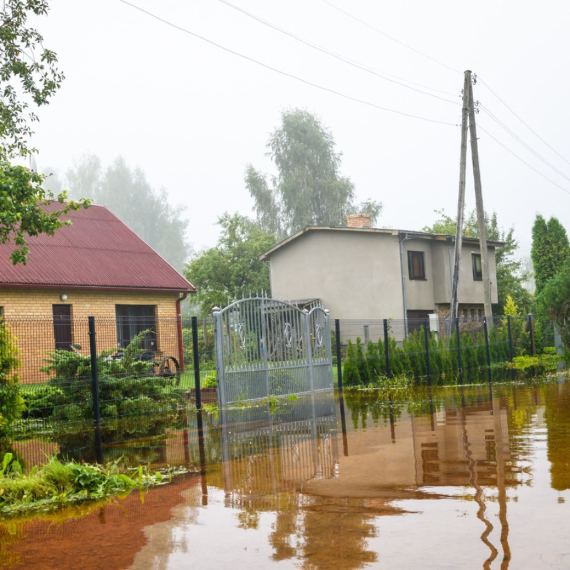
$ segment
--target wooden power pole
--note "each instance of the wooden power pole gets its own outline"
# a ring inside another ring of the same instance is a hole
[[[465,71],[463,97],[461,140],[460,163],[459,194],[457,216],[457,223],[455,241],[454,264],[450,310],[451,324],[458,316],[458,291],[462,240],[465,194],[466,167],[467,145],[467,135],[469,112],[469,97],[471,82],[471,71]]]
[[[482,276],[484,291],[484,310],[485,316],[489,319],[488,322],[492,327],[491,286],[489,270],[489,264],[486,232],[485,215],[483,203],[481,180],[478,149],[472,81],[469,81],[469,126],[474,179],[479,237],[482,268]]]

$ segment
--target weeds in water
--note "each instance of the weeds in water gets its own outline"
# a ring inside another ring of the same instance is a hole
[[[121,458],[107,465],[87,464],[80,464],[74,461],[64,463],[55,457],[51,458],[48,463],[41,468],[34,467],[28,475],[24,475],[18,462],[14,460],[11,453],[6,453],[3,458],[0,476],[0,518],[7,518],[34,512],[48,512],[58,508],[88,501],[97,501],[114,496],[125,496],[135,488],[145,492],[149,487],[162,484],[166,482],[163,474],[159,472],[151,473],[147,466],[139,466],[129,477],[121,467]],[[173,471],[167,470],[168,475],[186,473],[184,468]]]

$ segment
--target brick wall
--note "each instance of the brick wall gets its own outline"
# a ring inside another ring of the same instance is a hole
[[[0,304],[3,316],[17,340],[22,367],[19,372],[22,383],[45,382],[48,378],[46,374],[40,372],[40,368],[45,365],[45,359],[49,352],[55,349],[52,304],[63,304],[71,306],[72,323],[72,342],[81,344],[81,354],[89,354],[88,316],[94,316],[96,321],[97,351],[117,348],[117,333],[115,317],[115,305],[151,305],[155,307],[157,330],[157,352],[165,356],[175,356],[179,361],[176,310],[176,301],[180,296],[176,293],[157,293],[101,291],[55,290],[41,289],[37,290],[21,288],[8,289],[0,288]],[[60,297],[64,294],[68,296],[64,302]]]

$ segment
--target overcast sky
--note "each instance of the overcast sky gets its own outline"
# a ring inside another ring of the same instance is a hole
[[[63,171],[84,153],[95,153],[107,164],[120,154],[132,165],[141,166],[154,186],[166,188],[174,203],[185,204],[190,222],[189,237],[195,248],[214,245],[218,237],[217,217],[225,211],[250,215],[252,202],[242,180],[247,163],[270,173],[273,166],[265,156],[268,134],[279,124],[281,111],[300,107],[318,115],[333,134],[343,158],[341,173],[353,180],[359,200],[373,198],[385,204],[378,226],[417,230],[437,219],[432,210],[442,208],[455,216],[458,186],[461,108],[459,104],[464,69],[474,70],[538,135],[566,159],[570,160],[568,120],[569,84],[566,69],[570,47],[570,3],[566,1],[418,1],[329,0],[332,4],[445,65],[441,65],[350,18],[323,0],[230,0],[233,4],[314,43],[381,72],[421,85],[418,89],[450,100],[444,101],[385,80],[316,51],[256,21],[217,0],[131,0],[135,4],[168,21],[254,59],[318,85],[376,105],[452,125],[429,122],[388,112],[320,90],[269,70],[169,26],[117,0],[52,0],[49,16],[36,21],[47,47],[56,51],[67,80],[50,105],[41,109],[34,142],[39,151],[39,168],[49,165]],[[531,229],[536,213],[558,217],[570,231],[570,165],[532,133],[479,81],[475,87],[475,98],[544,159],[563,172],[563,177],[535,156],[482,111],[477,122],[512,151],[567,191],[558,188],[525,165],[481,131],[479,137],[485,209],[497,212],[501,226],[514,225],[524,253],[530,251]],[[467,188],[468,208],[475,203],[469,162]]]

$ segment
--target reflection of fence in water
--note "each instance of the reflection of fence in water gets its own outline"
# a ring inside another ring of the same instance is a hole
[[[333,478],[338,460],[338,448],[336,438],[336,416],[332,416],[303,420],[282,424],[264,426],[252,431],[234,432],[224,429],[222,447],[224,458],[224,484],[231,504],[238,504],[246,500],[276,497],[279,493],[302,489],[305,481],[316,478]]]

